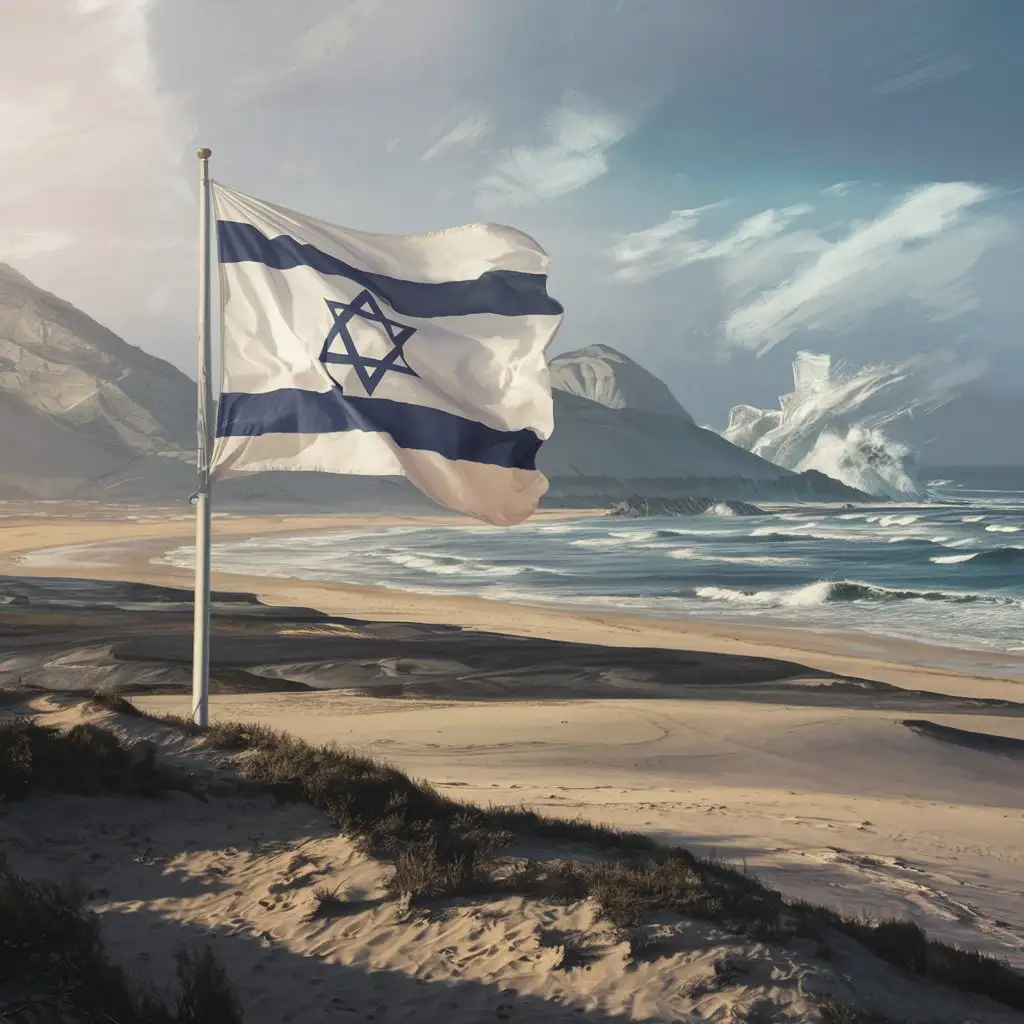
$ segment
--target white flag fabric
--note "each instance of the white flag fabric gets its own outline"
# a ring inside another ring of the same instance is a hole
[[[537,452],[554,427],[546,350],[562,320],[563,308],[547,294],[547,255],[533,239],[510,227],[481,223],[415,236],[368,234],[328,224],[214,184],[213,197],[217,224],[222,312],[222,383],[212,464],[213,480],[244,472],[295,470],[381,476],[402,475],[439,504],[505,526],[529,518],[548,486],[536,466]]]

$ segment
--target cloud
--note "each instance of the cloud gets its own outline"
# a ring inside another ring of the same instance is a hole
[[[469,116],[460,121],[457,125],[433,144],[421,157],[422,161],[427,162],[453,149],[470,147],[486,135],[490,128],[487,118],[480,116]]]
[[[993,196],[990,190],[964,181],[920,186],[872,222],[851,227],[846,236],[833,243],[820,242],[816,256],[776,287],[768,288],[751,301],[734,309],[725,322],[725,335],[730,344],[764,353],[798,329],[841,330],[867,313],[901,300],[913,303],[933,319],[947,319],[969,311],[977,304],[967,275],[987,249],[1008,237],[1009,227],[1001,217],[974,218],[972,209]]]
[[[674,212],[664,223],[621,237],[612,251],[618,281],[640,283],[697,263],[714,262],[728,311],[723,327],[726,346],[766,352],[798,330],[825,330],[838,333],[853,326],[868,313],[902,301],[916,307],[933,321],[950,319],[972,310],[978,304],[969,279],[973,267],[988,249],[1011,236],[1008,222],[1000,216],[982,215],[975,209],[994,196],[990,189],[964,181],[921,186],[902,198],[892,208],[868,223],[851,223],[837,242],[807,226],[791,229],[793,222],[815,212],[810,203],[762,211],[741,221],[718,238],[701,237],[697,230],[706,212],[722,204]]]
[[[623,280],[642,280],[690,262],[696,253],[700,251],[701,243],[694,243],[686,237],[698,224],[703,214],[723,204],[718,203],[690,209],[676,210],[664,221],[652,227],[624,235],[613,248],[613,257],[621,266],[616,275]]]
[[[917,62],[919,66],[909,71],[891,77],[875,86],[874,92],[879,95],[886,95],[920,89],[964,73],[973,69],[974,63],[969,58],[954,54],[940,55],[929,55],[922,58]]]
[[[55,229],[37,231],[26,231],[0,242],[0,260],[17,262],[29,260],[37,256],[57,252],[71,247],[78,240],[66,231]]]
[[[891,25],[890,0],[864,0],[837,22],[834,15],[780,16],[749,0],[739,20],[721,4],[654,2],[649,17],[610,16],[614,2],[482,4],[473,0],[322,0],[219,3],[208,0],[0,0],[0,242],[22,271],[150,350],[194,367],[196,144],[213,145],[216,176],[238,188],[330,221],[372,231],[425,231],[495,213],[536,237],[552,255],[552,290],[571,312],[556,344],[572,348],[600,335],[671,379],[700,418],[711,418],[744,385],[776,391],[763,363],[734,359],[727,373],[715,369],[706,355],[735,356],[723,343],[722,323],[797,278],[856,227],[850,217],[876,218],[887,201],[880,185],[914,162],[931,180],[1011,180],[1015,140],[995,130],[1012,106],[1013,54],[1006,50],[990,75],[973,74],[927,90],[872,99],[871,89],[928,63],[912,63],[922,51],[948,52],[958,40]],[[985,344],[1024,367],[1013,333],[1020,300],[1009,264],[987,259],[976,274]],[[973,207],[947,235],[917,243],[945,266],[989,244],[989,209],[1024,217],[1019,198]],[[833,333],[858,316],[852,281],[806,303],[814,318]],[[818,167],[836,167],[824,196],[816,185],[780,201],[778,191],[815,175],[815,166],[780,163],[779,153],[803,152],[810,134],[817,140]],[[864,3],[887,11],[870,36],[885,43],[867,60],[862,48],[832,45],[855,37]],[[932,342],[932,322],[918,314],[893,327],[892,343],[903,351]],[[644,283],[643,303],[624,303],[621,288],[601,288],[612,269]],[[733,192],[712,191],[725,177],[744,190],[726,205],[701,206]],[[970,289],[954,276],[947,309],[972,301]],[[801,321],[798,312],[769,328],[775,333]],[[910,312],[946,316],[911,299]],[[863,180],[845,199],[840,195],[851,176]],[[819,207],[801,214],[796,197]],[[646,229],[621,238],[624,224]],[[923,292],[931,271],[919,263]]]
[[[837,198],[843,198],[848,194],[856,183],[854,182],[839,182],[821,190],[821,194]]]
[[[625,282],[638,282],[647,280],[698,262],[733,259],[781,235],[793,220],[813,212],[814,208],[808,204],[793,205],[780,210],[768,209],[743,220],[731,231],[717,241],[693,237],[692,233],[705,213],[725,204],[717,203],[693,209],[674,211],[667,220],[650,228],[623,236],[613,249],[613,258],[619,265],[614,277]]]
[[[146,319],[144,293],[155,280],[190,272],[195,250],[194,195],[180,168],[193,131],[174,97],[162,89],[148,43],[148,4],[140,0],[32,0],[8,19],[0,46],[0,220],[4,225],[2,255],[42,286],[71,300],[122,334],[143,336]]]
[[[589,184],[609,171],[606,153],[630,132],[624,119],[600,109],[579,95],[571,93],[546,117],[546,142],[533,146],[520,146],[507,151],[495,169],[478,183],[478,200],[482,206],[529,205],[568,194]]]
[[[373,0],[340,0],[335,9],[316,21],[292,40],[280,63],[271,70],[254,71],[250,66],[235,80],[229,92],[235,101],[250,101],[270,93],[278,86],[311,73],[348,44],[359,27],[373,12]]]
[[[373,5],[366,0],[349,0],[312,26],[291,44],[292,69],[297,71],[313,69],[347,44],[363,19],[370,14]]]

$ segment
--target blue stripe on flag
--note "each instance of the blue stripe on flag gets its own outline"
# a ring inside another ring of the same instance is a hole
[[[343,395],[340,391],[317,392],[295,389],[280,389],[265,394],[227,393],[220,395],[216,436],[256,436],[268,434],[320,434],[353,431],[389,434],[400,448],[433,451],[448,459],[483,463],[506,468],[535,469],[537,453],[543,441],[531,430],[504,431],[443,411],[396,401]]]
[[[287,235],[270,238],[252,224],[219,220],[217,226],[220,263],[258,262],[277,270],[306,265],[320,273],[345,277],[368,289],[402,315],[424,318],[490,313],[507,316],[560,315],[564,307],[546,293],[546,275],[506,270],[487,271],[475,280],[431,283],[405,281],[358,269],[310,244],[302,243]]]

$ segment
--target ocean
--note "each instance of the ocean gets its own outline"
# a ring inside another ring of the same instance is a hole
[[[759,516],[735,516],[722,506],[705,516],[637,519],[608,518],[529,523],[513,528],[427,525],[348,529],[312,536],[265,536],[247,541],[214,544],[214,569],[259,575],[397,588],[433,594],[473,595],[497,601],[626,612],[633,615],[722,619],[877,635],[999,654],[1024,655],[1024,491],[956,491],[945,497],[944,503],[863,508],[792,508]],[[167,556],[175,564],[192,565],[192,548],[182,548]]]

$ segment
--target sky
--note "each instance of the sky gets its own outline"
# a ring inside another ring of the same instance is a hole
[[[771,406],[791,388],[790,361],[802,349],[862,364],[929,353],[962,361],[977,388],[1024,396],[1024,114],[1024,2],[1010,0],[366,0],[0,0],[0,258],[132,341],[195,376],[197,146],[212,147],[211,174],[226,185],[335,223],[370,231],[413,233],[479,220],[509,223],[535,236],[551,255],[550,290],[567,308],[553,352],[602,342],[622,350],[662,377],[698,421],[721,428],[733,403]]]

